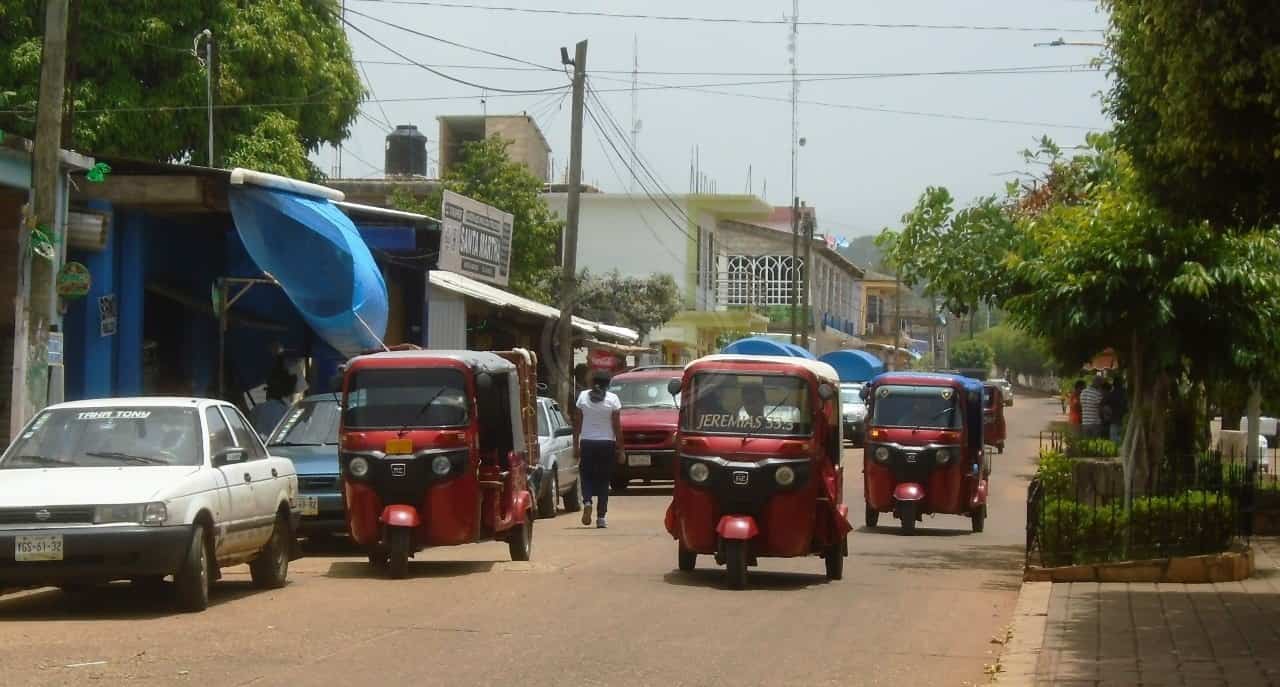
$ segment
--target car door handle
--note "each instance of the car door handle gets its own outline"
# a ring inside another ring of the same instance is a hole
[[[247,472],[243,475],[245,483],[250,483],[252,480],[251,474]]]
[[[273,478],[278,476],[278,471],[275,467],[271,469],[271,474]]]

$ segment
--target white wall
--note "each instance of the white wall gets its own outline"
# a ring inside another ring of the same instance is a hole
[[[684,217],[679,210],[662,200],[667,216],[648,197],[619,194],[588,194],[581,194],[577,263],[579,269],[587,269],[594,273],[601,273],[616,269],[624,276],[645,277],[658,273],[672,274],[684,294],[690,287],[688,272],[689,250],[687,236],[673,225],[673,219],[686,229]],[[561,193],[542,195],[551,210],[564,219],[568,195]]]

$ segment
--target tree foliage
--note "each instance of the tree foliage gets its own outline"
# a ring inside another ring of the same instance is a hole
[[[217,109],[214,114],[215,146],[221,152],[218,162],[303,178],[320,176],[306,156],[324,144],[337,144],[346,138],[364,92],[333,0],[281,0],[245,3],[234,0],[205,0],[201,2],[109,2],[105,0],[80,0],[69,29],[68,103],[74,105],[72,138],[63,145],[102,155],[162,161],[190,161],[207,165],[206,70],[192,53],[193,36],[208,27],[218,45]],[[0,113],[0,129],[32,138],[40,73],[44,1],[13,0],[0,3],[0,85],[13,94],[4,99],[15,113]]]
[[[1048,349],[1048,344],[1044,339],[1030,335],[1015,327],[1007,325],[999,325],[983,331],[978,338],[993,349],[995,366],[1015,378],[1019,375],[1034,377],[1041,376],[1053,371],[1054,363]]]
[[[1207,220],[1219,231],[1280,224],[1280,3],[1252,0],[1221,0],[1209,3],[1180,0],[1102,0],[1111,25],[1107,38],[1113,86],[1105,101],[1108,112],[1116,121],[1115,134],[1120,146],[1131,155],[1138,180],[1157,205],[1182,222]]]
[[[557,250],[563,227],[561,220],[549,209],[540,194],[544,183],[520,163],[512,161],[506,151],[511,142],[495,136],[485,140],[465,142],[461,147],[459,162],[441,179],[444,188],[498,208],[513,215],[513,232],[511,252],[510,289],[517,294],[547,303],[555,302],[555,282],[558,276]],[[403,210],[435,215],[441,211],[442,192],[438,190],[419,199],[401,193],[393,197],[392,204]]]
[[[684,306],[679,286],[670,274],[656,274],[647,278],[623,277],[615,270],[603,275],[593,275],[584,270],[581,274],[577,290],[579,300],[575,312],[579,316],[605,323],[624,326],[637,330],[643,339],[649,332],[669,321]]]
[[[953,344],[949,352],[949,356],[951,367],[959,369],[973,369],[990,370],[995,361],[995,353],[990,345],[980,339],[967,339]]]

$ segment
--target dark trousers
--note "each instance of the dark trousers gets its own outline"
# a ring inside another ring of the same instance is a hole
[[[610,484],[616,457],[616,445],[614,441],[581,440],[580,445],[580,475],[585,503],[591,504],[594,498],[597,502],[597,517],[604,518],[607,512]]]

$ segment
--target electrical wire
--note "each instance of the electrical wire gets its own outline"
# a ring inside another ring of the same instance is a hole
[[[348,8],[346,12],[392,28],[458,48],[536,68],[546,71],[561,71],[555,67],[492,51],[464,44],[408,27]]]
[[[435,75],[453,82],[487,91],[494,91],[499,93],[520,94],[533,94],[563,91],[567,86],[561,86],[539,89],[510,89],[488,86],[463,79],[448,74],[416,61],[374,37],[355,24],[344,18],[340,18],[343,23],[375,44],[405,60],[411,62],[417,66]],[[360,14],[349,9],[348,11],[354,14]]]
[[[372,81],[369,77],[363,65],[359,65],[360,72],[364,76],[365,82],[369,89],[369,94],[376,99],[376,93]],[[379,101],[374,101],[376,102],[383,117],[383,119],[389,131],[394,128],[383,104]]]
[[[791,26],[793,22],[789,18],[773,19],[650,14],[610,12],[594,10],[576,10],[503,6],[433,0],[355,0],[353,1],[395,5],[480,10],[485,11],[563,16],[575,16],[691,23],[700,23]],[[839,28],[990,31],[1021,32],[1049,32],[1103,34],[1106,29],[1003,25],[844,22],[824,20],[801,20],[793,23],[800,26]]]
[[[681,258],[671,249],[648,221],[642,212],[638,208],[634,208],[639,219],[653,237],[654,239],[673,260],[681,261]],[[626,185],[613,162],[612,158],[602,141],[602,133],[597,126],[596,133],[597,131],[596,141],[609,167],[620,186],[625,187]],[[612,147],[612,143],[608,144]]]

